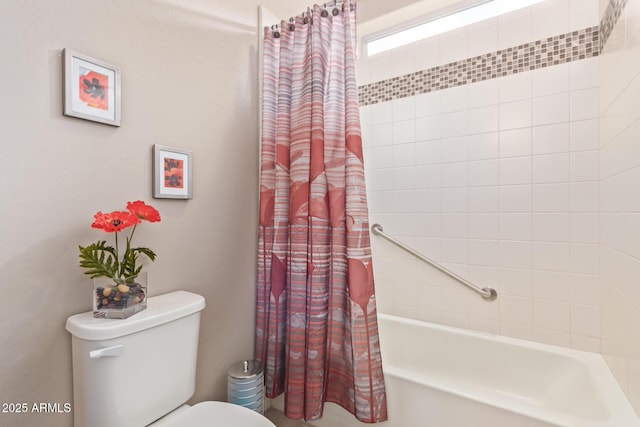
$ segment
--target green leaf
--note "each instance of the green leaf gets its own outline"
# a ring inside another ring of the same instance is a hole
[[[143,254],[147,256],[151,261],[154,261],[156,256],[154,252],[151,249],[142,247],[143,248],[130,248],[128,243],[127,248],[124,256],[122,264],[122,269],[121,274],[125,277],[134,277],[138,275],[142,269],[142,266],[136,266],[139,254]]]
[[[79,246],[80,267],[86,269],[85,274],[89,275],[92,278],[100,277],[104,276],[113,278],[117,275],[119,266],[116,253],[114,248],[106,245],[106,241],[100,241],[85,247]]]

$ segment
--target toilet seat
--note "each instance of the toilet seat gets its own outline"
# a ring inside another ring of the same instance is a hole
[[[214,426],[253,427],[276,427],[267,418],[254,411],[248,409],[241,406],[229,403],[216,401],[209,401],[199,403],[183,410],[168,419],[162,419],[150,425],[149,427],[210,427]]]

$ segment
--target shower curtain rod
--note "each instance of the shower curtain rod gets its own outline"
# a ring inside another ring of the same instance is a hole
[[[344,0],[333,0],[333,1],[322,3],[323,10],[320,14],[324,17],[327,17],[329,13],[327,9],[333,7],[335,11],[338,6],[343,6],[345,2]],[[270,26],[271,30],[277,30],[280,26],[279,22]],[[294,16],[296,16],[300,16],[305,19],[305,24],[307,18],[306,11]],[[288,22],[293,24],[294,20],[294,17],[293,15]],[[352,10],[354,6],[352,2],[351,6]],[[334,16],[338,13],[332,12]]]

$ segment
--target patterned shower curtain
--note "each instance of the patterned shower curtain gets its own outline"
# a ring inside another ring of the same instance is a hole
[[[262,144],[256,318],[256,359],[264,364],[267,396],[273,398],[285,392],[285,414],[292,419],[314,420],[322,416],[324,402],[335,402],[354,414],[361,421],[371,423],[387,420],[386,401],[378,334],[361,139],[357,87],[355,77],[355,6],[346,1],[341,5],[325,9],[317,5],[295,20],[281,22],[278,38],[272,29],[265,28],[264,55]]]

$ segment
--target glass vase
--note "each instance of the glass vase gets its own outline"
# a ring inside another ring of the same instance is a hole
[[[137,276],[128,278],[119,278],[99,277],[93,279],[93,317],[100,318],[125,319],[147,308],[147,272],[141,272]]]

